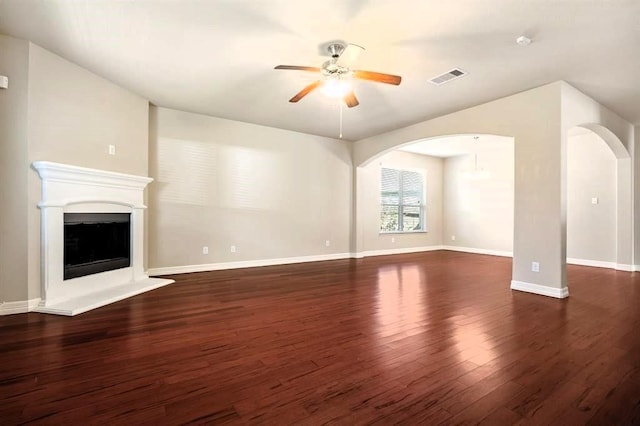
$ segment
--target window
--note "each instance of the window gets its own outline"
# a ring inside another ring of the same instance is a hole
[[[389,168],[381,168],[381,217],[380,232],[419,232],[425,230],[424,221],[424,177],[422,173],[413,171],[398,170]]]

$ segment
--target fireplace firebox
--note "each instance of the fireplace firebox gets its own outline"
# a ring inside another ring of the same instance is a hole
[[[64,213],[64,265],[63,280],[129,267],[131,263],[131,218],[129,213]]]

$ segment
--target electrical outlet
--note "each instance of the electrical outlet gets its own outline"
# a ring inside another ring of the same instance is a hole
[[[456,236],[454,235],[452,235],[451,238],[452,241],[455,241],[456,240]]]
[[[325,242],[325,246],[328,247],[330,247],[330,240],[326,240]]]
[[[391,243],[395,243],[395,237],[391,237]]]
[[[109,145],[108,150],[109,155],[110,155],[114,156],[116,153],[116,146],[114,145]]]
[[[202,252],[204,255],[208,254],[209,250],[208,246],[203,246],[202,251]]]
[[[535,262],[535,261],[531,263],[531,270],[534,272],[539,272],[540,268],[540,266],[539,262]]]
[[[230,248],[230,252],[232,253],[236,253],[237,249],[235,245],[232,245]]]
[[[599,202],[599,201],[598,197],[592,197],[591,202],[593,205],[597,205]]]

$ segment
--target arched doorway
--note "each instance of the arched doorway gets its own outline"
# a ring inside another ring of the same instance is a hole
[[[439,249],[446,249],[476,253],[509,256],[513,254],[514,204],[514,138],[496,135],[472,133],[429,137],[406,142],[373,156],[356,170],[357,187],[356,194],[360,211],[360,233],[359,257],[377,254],[388,254]],[[425,184],[424,227],[414,232],[390,231],[382,226],[384,220],[381,216],[385,212],[381,205],[381,184],[383,172],[390,170],[416,171],[422,174]]]
[[[627,150],[617,136],[600,124],[584,124],[570,129],[568,133],[567,156],[567,263],[613,268],[628,271],[632,271],[632,223],[631,158]]]

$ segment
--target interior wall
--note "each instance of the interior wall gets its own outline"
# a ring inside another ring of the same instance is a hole
[[[513,252],[514,212],[514,142],[512,138],[490,136],[480,136],[477,151],[477,168],[474,154],[446,158],[444,162],[444,244],[450,246],[500,252],[507,254]]]
[[[161,268],[342,253],[348,253],[351,215],[351,159],[349,142],[163,108],[151,107],[150,175],[156,180],[150,186],[149,268]],[[203,254],[203,246],[208,247],[208,254]],[[235,246],[236,253],[231,252],[231,246]]]
[[[25,212],[27,208],[27,195],[26,191],[28,170],[27,145],[28,72],[29,52],[29,45],[27,41],[0,35],[0,75],[9,77],[9,89],[0,89],[0,197],[2,204],[0,211],[0,303],[27,300],[27,221]]]
[[[34,44],[30,44],[29,55],[28,122],[28,164],[38,160],[50,161],[110,171],[147,176],[148,162],[148,101]],[[28,183],[28,238],[29,242],[28,265],[29,298],[40,297],[40,210],[37,205],[41,198],[41,181],[35,170],[29,170]],[[116,146],[116,155],[109,155],[107,147],[111,144]]]
[[[36,45],[31,44],[29,78],[29,155],[31,160],[46,160],[110,171],[146,176],[148,171],[148,101],[95,74],[68,61]],[[116,145],[116,155],[108,155],[109,144]]]
[[[363,209],[364,213],[362,217],[364,229],[364,251],[390,250],[427,247],[442,244],[443,217],[443,160],[440,158],[400,151],[391,151],[363,168],[361,176],[363,192]],[[414,233],[380,233],[380,171],[381,167],[420,171],[426,174],[426,197],[425,210],[427,231]]]
[[[606,143],[592,131],[583,130],[576,134],[569,134],[567,151],[567,255],[568,259],[616,262],[616,181],[617,177],[616,158]],[[597,205],[591,202],[593,197],[597,198]]]

